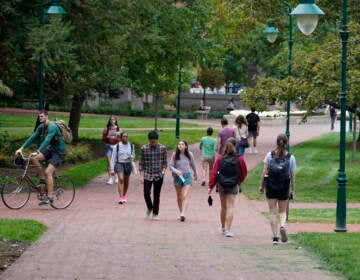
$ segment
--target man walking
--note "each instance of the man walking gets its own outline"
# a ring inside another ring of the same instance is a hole
[[[146,219],[150,218],[150,214],[152,213],[152,220],[158,220],[160,197],[161,188],[163,183],[163,179],[167,166],[167,151],[165,146],[157,142],[159,137],[157,131],[150,131],[148,135],[149,143],[141,147],[140,153],[139,166],[140,180],[144,185],[144,198],[146,203],[147,209],[145,216]],[[154,185],[153,194],[153,202],[151,196],[151,191],[152,185]]]
[[[233,129],[228,127],[228,121],[226,118],[222,118],[221,121],[221,127],[222,127],[218,133],[217,138],[217,149],[219,154],[223,154],[225,145],[227,140],[232,137],[235,137],[235,134]]]
[[[256,139],[259,134],[260,126],[260,120],[259,116],[255,113],[255,109],[253,106],[251,109],[251,113],[247,114],[246,118],[248,123],[248,130],[249,146],[250,144],[249,151],[250,149],[249,153],[258,153],[257,149],[256,148],[257,144],[257,140]]]

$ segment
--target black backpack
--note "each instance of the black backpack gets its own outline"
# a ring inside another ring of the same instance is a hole
[[[223,157],[220,161],[220,163],[217,175],[217,181],[221,186],[226,187],[233,187],[237,185],[239,181],[240,177],[239,166],[239,162],[237,156],[233,155],[235,156],[231,156]]]
[[[287,153],[286,157],[282,158],[278,157],[275,157],[275,151],[271,151],[271,159],[268,166],[268,183],[267,187],[274,190],[284,190],[289,188],[290,182],[290,160],[291,154]]]

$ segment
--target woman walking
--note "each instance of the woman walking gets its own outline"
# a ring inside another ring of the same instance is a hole
[[[177,147],[176,151],[172,155],[170,162],[170,169],[173,173],[174,179],[174,186],[176,191],[178,207],[179,208],[180,216],[179,218],[182,223],[186,220],[185,213],[188,207],[189,199],[189,193],[192,182],[191,170],[193,170],[194,176],[194,180],[197,180],[198,173],[197,170],[193,154],[192,152],[188,151],[188,143],[184,140],[180,140]]]
[[[296,162],[295,157],[287,152],[286,148],[288,141],[286,134],[279,134],[277,137],[277,148],[273,151],[266,154],[264,161],[263,159],[264,165],[260,184],[259,193],[262,194],[266,191],[266,197],[269,209],[270,221],[271,228],[273,235],[273,244],[275,245],[279,244],[279,237],[278,233],[280,232],[281,242],[287,242],[288,239],[285,227],[286,217],[286,210],[288,202],[290,196],[294,197],[295,191],[295,178]],[[278,226],[278,216],[279,214],[280,228]],[[290,184],[291,186],[291,192],[290,189]]]
[[[235,120],[235,124],[233,128],[237,142],[237,148],[238,150],[237,155],[242,156],[244,155],[246,146],[244,144],[244,140],[247,144],[248,130],[248,128],[246,118],[242,115],[238,115]]]
[[[220,197],[221,205],[220,218],[221,226],[219,229],[219,233],[224,235],[227,237],[233,237],[234,235],[231,229],[234,214],[233,211],[235,198],[239,190],[238,184],[239,185],[243,182],[247,175],[247,168],[243,157],[236,155],[236,147],[229,141],[227,141],[225,147],[224,153],[218,156],[215,162],[211,175],[209,185],[208,194],[210,195],[215,185],[218,184],[218,190]]]
[[[117,120],[115,116],[110,116],[106,127],[103,131],[102,138],[102,140],[105,144],[105,154],[107,161],[108,180],[107,180],[106,184],[111,185],[114,181],[112,177],[110,168],[111,160],[113,149],[113,145],[119,143],[121,139],[120,140],[119,134],[120,136],[121,131],[120,127],[118,125]],[[119,182],[118,181],[116,175],[115,177],[115,183]]]

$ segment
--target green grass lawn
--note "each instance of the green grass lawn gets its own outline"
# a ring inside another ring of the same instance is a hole
[[[297,167],[296,174],[296,193],[295,200],[298,202],[336,202],[337,190],[337,182],[339,163],[339,133],[330,133],[303,143],[302,143],[291,148],[291,152],[296,158]],[[346,173],[348,181],[346,185],[347,201],[352,202],[360,202],[360,194],[359,190],[360,186],[360,161],[351,162],[351,150],[347,148],[346,155]],[[243,185],[244,194],[250,199],[261,199],[258,193],[260,178],[263,167],[262,163],[249,172],[248,176]],[[352,136],[349,132],[347,141],[350,141]],[[360,157],[359,152],[357,152],[357,157]]]
[[[360,233],[299,233],[295,235],[291,235],[291,238],[297,242],[297,247],[301,246],[305,248],[316,255],[317,259],[321,260],[322,267],[320,268],[332,271],[350,280],[360,280],[360,274]]]
[[[33,220],[13,219],[4,219],[0,218],[0,239],[9,240],[13,240],[20,241],[26,243],[30,243],[36,241],[47,229],[47,227],[41,223]]]

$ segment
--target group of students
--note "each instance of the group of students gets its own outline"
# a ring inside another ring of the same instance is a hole
[[[233,219],[235,198],[239,191],[240,184],[245,180],[247,173],[247,167],[243,156],[239,155],[236,137],[230,137],[225,141],[212,139],[213,130],[210,126],[207,130],[207,136],[202,138],[199,148],[203,150],[202,158],[203,168],[207,163],[210,168],[208,188],[209,196],[215,187],[219,193],[221,203],[219,232],[225,236],[230,237],[234,236],[231,229]],[[273,244],[288,241],[285,227],[286,217],[286,208],[289,198],[295,196],[295,176],[296,164],[295,157],[286,151],[288,140],[284,133],[277,136],[275,151],[268,152],[263,160],[264,166],[260,182],[259,194],[265,193],[269,209],[271,227],[273,235]],[[39,176],[39,184],[46,184],[48,195],[39,205],[51,204],[53,200],[52,196],[53,186],[52,176],[58,166],[66,155],[66,144],[62,138],[61,132],[55,124],[49,121],[47,111],[41,111],[38,116],[41,123],[35,131],[15,153],[20,155],[25,148],[38,140],[40,144],[37,150],[29,155]],[[159,136],[156,131],[149,131],[148,136],[148,143],[142,146],[140,150],[139,169],[139,180],[144,186],[144,198],[146,206],[145,218],[149,219],[158,220],[160,197],[161,190],[165,173],[168,167],[166,147],[158,142]],[[106,127],[103,132],[103,138],[108,165],[109,178],[107,184],[117,183],[120,198],[119,205],[127,202],[126,194],[129,186],[129,177],[136,167],[133,163],[135,156],[135,147],[128,140],[128,134],[120,129],[115,117],[111,116]],[[186,213],[189,202],[189,193],[193,180],[197,180],[198,174],[193,153],[188,148],[186,140],[180,140],[175,151],[171,156],[169,166],[173,176],[173,184],[176,191],[179,214],[178,219],[183,223],[186,219]],[[47,159],[49,163],[43,174],[40,162]],[[274,175],[279,170],[284,174],[281,180]],[[219,151],[217,156],[210,154],[208,150]],[[205,186],[205,174],[201,185]],[[227,180],[221,180],[224,173]],[[150,196],[153,187],[153,200]]]
[[[236,196],[241,190],[240,186],[247,176],[247,169],[241,148],[238,143],[242,136],[240,129],[238,135],[232,128],[233,134],[226,139],[221,137],[221,129],[216,140],[212,136],[214,128],[208,127],[206,136],[200,140],[200,148],[202,152],[202,165],[203,173],[201,185],[206,186],[206,168],[209,172],[208,193],[210,197],[216,185],[216,190],[219,194],[221,204],[219,233],[227,237],[235,236],[231,229],[234,214],[234,205]],[[294,174],[296,167],[295,157],[287,152],[287,136],[281,133],[277,138],[275,151],[267,153],[263,161],[264,165],[259,190],[260,195],[266,193],[270,216],[270,223],[273,235],[273,244],[277,245],[280,241],[287,242],[287,235],[285,227],[286,217],[286,207],[290,196],[294,197],[295,187],[295,178]],[[168,167],[166,146],[158,143],[159,136],[155,130],[148,133],[149,143],[142,146],[140,150],[139,169],[139,178],[144,187],[144,197],[147,209],[144,218],[158,220],[161,189],[165,173]],[[135,156],[135,150],[127,140],[127,135],[117,126],[116,118],[111,117],[108,124],[116,124],[109,128],[104,129],[103,138],[109,137],[110,139],[118,134],[120,143],[115,145],[107,144],[106,148],[108,160],[109,181],[114,175],[115,169],[120,197],[119,204],[126,203],[126,196],[131,170],[134,168],[131,163]],[[178,220],[184,223],[189,203],[189,193],[194,180],[198,179],[198,173],[193,153],[188,148],[186,140],[180,140],[175,151],[170,157],[169,167],[173,177],[173,183],[176,193],[179,212]],[[281,186],[272,187],[263,180],[268,176],[272,158],[281,159],[288,159],[288,180]],[[233,165],[225,168],[236,173],[236,179],[229,185],[219,182],[219,174],[223,170],[224,162],[231,162],[230,158],[234,158]],[[244,117],[238,117],[235,121],[236,125],[244,122]],[[227,120],[221,122],[223,129],[227,127]],[[153,186],[153,201],[151,197],[151,190]]]

